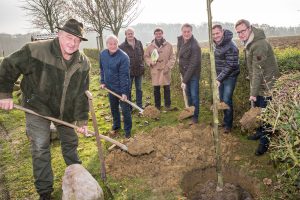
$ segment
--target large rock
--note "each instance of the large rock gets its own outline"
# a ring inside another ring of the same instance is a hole
[[[63,191],[62,200],[104,200],[104,196],[102,188],[100,187],[98,183],[92,176],[82,165],[78,164],[75,164],[68,166],[65,171],[64,178],[63,176],[62,189]]]

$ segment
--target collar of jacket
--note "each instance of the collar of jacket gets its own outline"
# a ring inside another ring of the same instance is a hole
[[[252,42],[254,38],[254,34],[252,30],[250,34],[250,35],[247,41],[245,41],[244,46],[246,49],[248,47],[251,42],[252,44]]]
[[[156,44],[155,40],[154,38],[151,42],[151,45],[155,46],[154,47],[158,49],[161,48],[167,44],[167,41],[163,38],[162,37],[163,42],[161,46],[159,48]]]
[[[60,48],[58,38],[55,39],[36,42],[30,43],[28,44],[31,54],[32,57],[39,60],[44,63],[54,66],[63,70],[67,70],[65,65],[63,64],[64,62]],[[80,55],[80,53],[81,52],[77,51],[72,55],[75,56],[73,62],[72,66],[73,65],[80,64],[82,63],[84,59],[82,55]]]

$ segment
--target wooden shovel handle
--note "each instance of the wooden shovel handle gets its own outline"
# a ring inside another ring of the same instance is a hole
[[[79,127],[75,125],[58,119],[51,117],[41,115],[31,110],[18,105],[14,104],[14,108],[20,110],[24,111],[24,112],[32,114],[49,120],[66,126],[76,129],[80,128]],[[117,145],[118,146],[122,149],[126,151],[128,151],[128,150],[127,146],[115,140],[104,135],[99,134],[99,137],[107,141]],[[94,135],[96,134],[88,129],[88,133]]]
[[[141,114],[142,112],[143,114],[144,110],[135,104],[128,100],[126,100],[124,101],[140,111]],[[105,87],[104,89],[113,95],[119,98],[120,99],[122,99],[122,97],[116,93]]]
[[[92,119],[93,125],[93,126],[95,133],[96,140],[98,152],[98,156],[100,163],[101,168],[100,171],[101,177],[104,182],[106,181],[106,175],[105,160],[102,148],[102,145],[101,140],[99,136],[99,132],[98,127],[97,120],[93,104],[93,98],[91,93],[87,90],[85,93],[88,98],[90,111]]]
[[[250,101],[251,105],[251,108],[254,108],[255,106],[254,101],[252,100]]]
[[[188,106],[188,102],[186,94],[185,89],[182,88],[183,96],[185,107],[186,108],[190,107]],[[180,74],[181,81],[181,83],[183,79],[181,75]]]

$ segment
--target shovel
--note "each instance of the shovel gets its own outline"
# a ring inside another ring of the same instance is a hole
[[[160,111],[152,106],[147,106],[144,110],[132,102],[128,100],[125,100],[125,102],[129,104],[138,110],[139,110],[140,114],[142,114],[147,117],[154,118],[159,118],[160,112]],[[104,89],[113,95],[119,98],[120,99],[122,99],[122,97],[109,89],[105,87]]]
[[[137,109],[141,114],[145,111],[144,110],[132,102],[126,99],[125,102],[129,104],[133,107]],[[122,97],[116,93],[105,87],[104,89],[113,95],[119,98],[120,99],[122,99]]]
[[[85,93],[88,98],[90,111],[91,113],[92,118],[93,126],[95,133],[96,141],[97,143],[98,155],[101,167],[101,172],[100,170],[101,178],[108,193],[111,198],[113,196],[111,191],[109,187],[107,186],[106,182],[107,178],[106,175],[105,160],[103,152],[102,145],[99,135],[98,126],[95,112],[93,104],[93,99],[92,94],[88,91],[85,92]]]
[[[133,156],[148,154],[152,152],[153,151],[149,151],[149,148],[140,148],[137,150],[134,148],[138,145],[135,144],[137,143],[131,142],[128,143],[128,147],[125,145],[111,138],[101,134],[99,134],[99,136],[100,138],[112,143],[128,153]],[[44,118],[50,121],[52,121],[66,126],[71,128],[78,129],[79,127],[75,125],[58,119],[51,117],[41,115],[31,110],[18,105],[14,104],[14,108],[25,112],[28,113]],[[93,135],[95,135],[95,133],[89,130],[88,129],[88,134]]]
[[[259,125],[259,119],[257,118],[261,113],[261,108],[259,107],[255,107],[254,105],[254,101],[251,100],[251,106],[250,110],[245,113],[242,117],[239,122],[240,122],[242,128],[248,130],[252,130],[258,127]]]
[[[14,104],[14,108],[20,110],[24,111],[24,112],[32,114],[49,120],[63,125],[67,126],[71,128],[78,129],[79,127],[75,125],[58,119],[51,117],[41,115],[31,110],[18,105]],[[128,147],[125,145],[115,140],[104,135],[99,134],[99,136],[100,138],[112,143],[116,145],[122,149],[126,151],[128,151]],[[88,130],[88,134],[95,135],[95,133],[91,131]]]
[[[194,106],[190,106],[189,108],[188,103],[188,102],[186,94],[185,89],[182,88],[183,96],[185,107],[183,111],[179,114],[178,119],[181,120],[188,118],[194,115],[195,106],[194,108]],[[182,76],[180,76],[181,80],[182,82]]]

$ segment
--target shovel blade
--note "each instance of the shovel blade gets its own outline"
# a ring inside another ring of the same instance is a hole
[[[179,113],[178,120],[182,120],[190,117],[194,115],[195,107],[193,106],[185,108],[180,114]]]

